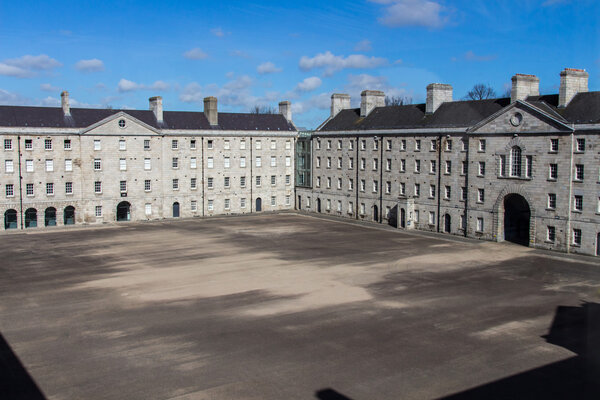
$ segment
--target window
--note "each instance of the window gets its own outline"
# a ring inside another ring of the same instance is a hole
[[[447,174],[451,174],[452,166],[451,161],[445,161],[445,173]]]
[[[342,159],[340,156],[337,161],[337,168],[340,169],[342,168]]]
[[[192,212],[196,212],[197,210],[197,201],[195,200],[191,200],[190,208]]]
[[[421,149],[421,140],[417,139],[415,142],[415,151],[420,151]]]
[[[240,187],[245,187],[246,185],[246,178],[245,176],[241,176],[240,179]]]
[[[14,185],[12,184],[6,184],[5,187],[6,196],[9,197],[15,196],[14,195]]]
[[[373,182],[373,191],[372,189],[373,193],[379,192],[378,191],[378,182],[379,181],[375,180]]]
[[[506,156],[504,155],[500,155],[499,160],[499,176],[502,177],[506,176]]]
[[[45,160],[46,171],[48,172],[52,172],[53,170],[53,161],[52,159],[49,159]]]
[[[385,188],[385,192],[386,194],[390,194],[391,192],[391,183],[392,182],[388,181],[387,180]]]
[[[327,177],[327,188],[331,188],[331,177]]]
[[[173,190],[179,190],[179,180],[176,178],[172,180],[172,186]]]
[[[26,186],[26,195],[29,196],[34,196],[34,184],[32,183],[27,183]]]
[[[420,183],[419,185],[418,183],[414,185],[414,196],[416,197],[420,197]]]
[[[374,138],[373,141],[373,150],[378,150],[378,147],[379,143],[377,138]]]
[[[262,149],[262,145],[261,140],[256,140],[255,147],[258,150]]]
[[[391,171],[392,167],[392,161],[391,159],[387,159],[386,162],[386,171]]]
[[[547,201],[547,205],[548,209],[550,209],[554,210],[556,207],[556,194],[554,193],[549,193],[548,196]]]
[[[483,203],[485,199],[485,194],[484,189],[478,189],[478,196],[477,200],[479,203]]]
[[[276,175],[271,175],[271,185],[276,185]]]
[[[316,144],[316,149],[319,150],[321,149],[321,144],[320,139],[317,139]]]
[[[230,148],[230,140],[226,140],[224,141],[224,145],[223,147],[225,150],[229,150]]]
[[[353,150],[354,146],[354,143],[351,139],[348,143],[348,146],[349,150]]]
[[[144,188],[145,192],[147,192],[151,191],[151,180],[145,180],[144,183]]]
[[[320,187],[321,185],[321,179],[322,178],[318,177],[316,179],[316,187]]]
[[[286,185],[290,185],[291,183],[291,175],[285,175],[285,183]]]
[[[558,152],[559,146],[559,140],[557,139],[550,139],[550,151],[553,152]]]
[[[415,219],[414,217],[415,222],[417,222],[418,224],[420,217],[420,212],[419,210],[415,210],[414,213],[414,215]]]
[[[348,211],[346,211],[350,214],[353,214],[354,209],[353,208],[353,202],[349,201],[351,202],[348,202]]]
[[[240,166],[241,168],[245,168],[246,166],[246,158],[244,157],[240,157]]]
[[[481,152],[485,152],[486,150],[486,140],[484,139],[480,139],[479,142],[479,151]]]
[[[95,216],[98,217],[102,217],[102,206],[95,206]]]
[[[152,207],[150,203],[146,203],[145,206],[145,215],[149,216],[150,215],[152,214]],[[194,203],[193,201],[192,203]]]
[[[349,158],[348,164],[348,168],[351,170],[353,169],[354,165],[354,160],[353,158]]]
[[[362,139],[364,140],[361,140],[361,150],[366,150],[366,140]]]
[[[366,160],[365,158],[361,158],[360,167],[361,170],[364,170],[366,167]]]
[[[122,193],[127,192],[127,181],[120,181],[120,192]]]
[[[4,150],[12,150],[12,139],[4,139]]]
[[[286,140],[285,145],[285,149],[290,150],[291,148],[291,140]]]
[[[102,193],[102,182],[100,181],[95,181],[94,184],[94,192],[97,193]]]
[[[224,208],[225,210],[229,210],[230,208],[230,199],[226,198],[225,200],[224,198]]]
[[[349,190],[353,190],[354,186],[354,182],[353,179],[349,179],[348,182],[348,188]]]
[[[430,193],[429,197],[431,198],[435,198],[436,194],[436,186],[434,185],[430,185]]]
[[[196,139],[191,139],[190,142],[190,149],[195,150],[196,148]],[[192,201],[192,204],[196,203],[194,202],[196,201]]]
[[[261,176],[256,176],[256,186],[259,187],[261,186]],[[319,177],[318,179],[320,179]]]
[[[447,141],[446,139],[446,143],[445,150],[447,151],[451,151],[452,149],[452,140],[448,139]]]
[[[275,196],[271,196],[271,206],[276,206],[276,198]]]
[[[582,240],[582,233],[581,229],[573,229],[573,245],[577,246],[581,246]]]
[[[557,164],[549,164],[549,179],[552,180],[556,180],[557,178],[558,173]]]
[[[271,167],[275,167],[276,165],[276,158],[275,156],[271,156],[270,161],[270,165]],[[329,159],[328,157],[328,167],[330,167],[331,161],[330,157]]]
[[[436,151],[437,149],[437,140],[431,140],[430,150],[432,151]]]
[[[466,219],[464,214],[461,214],[459,223],[460,225],[460,229],[466,229]]]
[[[437,170],[437,165],[435,160],[431,160],[430,163],[430,173],[435,174]]]
[[[286,206],[290,206],[291,202],[291,200],[290,195],[286,195],[285,198],[285,204]]]
[[[465,187],[461,187],[461,199],[462,201],[466,201],[467,199],[467,193],[468,195],[467,188]]]
[[[430,225],[434,225],[435,223],[435,213],[434,211],[430,211],[429,214],[429,221],[428,221]]]
[[[119,168],[122,172],[123,171],[127,169],[126,160],[125,158],[120,158],[119,161]]]
[[[45,150],[52,150],[52,140],[50,139],[45,139],[44,146]]]
[[[386,150],[388,150],[388,151],[392,150],[392,140],[388,139],[386,141]]]
[[[551,242],[555,242],[556,236],[555,226],[547,226],[547,241]]]
[[[338,200],[337,205],[337,211],[340,212],[342,211],[342,201]]]
[[[597,210],[597,211],[595,212],[600,213],[600,197],[598,197]]]
[[[530,178],[532,175],[532,165],[533,167],[532,156],[527,155],[529,156],[526,156],[526,177]]]
[[[120,119],[118,122],[118,126],[121,128],[125,128],[126,124],[126,121],[124,119]]]
[[[173,150],[177,150],[178,148],[178,140],[174,139],[173,139],[171,143],[171,147]]]
[[[462,175],[466,175],[468,171],[468,165],[467,161],[462,161],[462,166],[461,173]]]
[[[99,140],[94,140],[93,142],[93,146],[94,150],[101,150],[101,141]]]
[[[64,143],[64,150],[71,150],[71,140],[69,139],[65,139],[63,143]],[[27,148],[27,140],[26,142],[26,150]]]
[[[405,172],[406,170],[406,161],[405,159],[401,159],[400,162],[400,172]]]
[[[195,178],[190,178],[190,188],[193,190],[197,189],[197,178],[193,177]]]
[[[255,160],[255,163],[256,167],[261,167],[261,157],[259,156],[257,156]]]
[[[213,211],[214,209],[214,200],[210,199],[209,201],[208,199],[207,207],[208,211]]]
[[[583,209],[583,196],[581,195],[575,195],[574,198],[574,210],[577,211],[582,211]]]
[[[477,219],[477,223],[476,230],[479,232],[483,232],[484,228],[484,219],[482,217],[478,217]]]
[[[207,140],[207,149],[211,150],[212,148],[213,150],[213,142],[214,144],[213,140]]]
[[[245,150],[246,148],[246,142],[245,140],[241,140],[240,143],[240,148],[241,150]]]
[[[467,141],[463,139],[461,139],[462,149],[462,151],[467,151],[468,147]]]
[[[230,157],[224,157],[224,168],[230,168]]]
[[[575,170],[575,180],[579,181],[583,181],[584,177],[584,165],[580,164],[577,164]]]
[[[373,160],[373,169],[375,172],[378,168],[378,159],[376,158],[374,159]]]
[[[119,141],[119,150],[126,150],[126,141],[122,139],[120,140]]]
[[[285,163],[286,167],[290,167],[291,165],[291,158],[290,156],[286,156],[285,161]]]
[[[149,139],[145,139],[143,145],[144,150],[150,150],[150,141]]]
[[[316,162],[315,164],[316,168],[320,168],[321,166],[321,158],[319,157],[316,158]]]
[[[214,186],[214,178],[212,177],[208,177],[207,180],[207,187],[208,189],[212,189]]]
[[[144,161],[144,170],[150,170],[151,168],[151,159],[149,158],[145,158]]]
[[[479,164],[479,176],[484,176],[485,174],[485,162],[480,161]]]
[[[328,210],[328,212],[331,208],[331,201],[332,200],[328,199],[326,201],[326,210]]]
[[[342,178],[338,178],[337,183],[337,189],[342,189]]]
[[[406,139],[402,139],[400,143],[400,149],[401,151],[405,151],[406,149]]]
[[[246,206],[246,198],[240,198],[240,208],[245,208]]]
[[[583,138],[578,138],[576,141],[576,151],[579,152],[584,152],[585,150],[585,139]]]
[[[25,150],[32,150],[33,148],[33,143],[32,139],[25,139]]]
[[[13,173],[14,171],[14,164],[13,160],[5,160],[5,172],[8,173]]]
[[[65,182],[65,193],[68,194],[73,194],[73,186],[72,182]]]
[[[416,173],[420,173],[421,169],[421,164],[420,160],[416,159],[415,162],[415,171]]]
[[[366,189],[366,182],[364,179],[360,181],[360,188],[361,192],[364,192]]]
[[[214,168],[214,161],[213,157],[207,157],[207,168],[210,169]]]
[[[276,142],[275,140],[271,140],[270,144],[270,148],[271,150],[275,150],[276,148]]]
[[[406,186],[404,182],[401,182],[399,186],[400,195],[405,195],[405,186]]]
[[[96,171],[100,171],[101,169],[101,159],[94,159],[93,166],[94,170]]]
[[[196,169],[197,167],[197,158],[195,157],[191,157],[190,160],[190,168],[192,169]]]
[[[514,177],[520,177],[521,175],[521,151],[520,147],[516,146],[513,146],[510,152],[511,166],[511,176]]]
[[[445,186],[445,199],[450,199],[451,197],[451,187],[449,186]]]
[[[330,150],[331,148],[331,140],[327,140],[327,150]]]

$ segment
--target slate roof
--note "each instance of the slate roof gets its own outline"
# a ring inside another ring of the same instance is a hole
[[[396,129],[441,128],[453,128],[470,127],[499,111],[510,104],[510,98],[462,101],[444,102],[432,115],[425,115],[425,104],[377,107],[365,118],[360,118],[360,108],[343,110],[332,119],[326,122],[320,131],[336,131]],[[541,110],[562,122],[569,123],[593,123],[600,122],[600,92],[578,93],[566,108],[558,108],[558,95],[530,96],[526,101]]]
[[[277,114],[223,113],[218,113],[218,119],[219,125],[215,127],[210,126],[206,117],[203,112],[163,111],[163,123],[159,125],[152,111],[148,110],[130,110],[71,108],[71,118],[64,118],[62,108],[50,107],[0,106],[0,127],[22,127],[85,128],[122,111],[127,114],[157,129],[206,130],[227,130],[246,131],[250,130],[277,131],[295,131],[296,129],[293,124],[288,122],[283,115]]]

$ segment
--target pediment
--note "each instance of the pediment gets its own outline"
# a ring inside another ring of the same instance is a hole
[[[551,114],[533,105],[523,101],[518,100],[510,105],[480,122],[468,130],[468,133],[485,134],[500,134],[504,133],[509,134],[546,133],[565,133],[572,132],[573,128],[566,123],[560,120],[560,116]]]
[[[121,136],[138,135],[148,135],[159,134],[157,129],[122,111],[120,111],[82,130],[81,133],[92,135],[96,134],[103,135],[117,135]]]

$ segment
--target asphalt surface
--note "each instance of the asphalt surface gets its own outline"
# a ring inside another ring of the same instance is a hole
[[[409,233],[379,227],[292,214],[266,215],[122,224],[99,228],[59,229],[0,236],[0,399],[353,399],[600,398],[600,259],[588,257],[566,257],[513,245]]]

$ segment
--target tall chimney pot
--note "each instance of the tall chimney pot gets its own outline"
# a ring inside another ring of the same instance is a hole
[[[331,97],[331,101],[330,118],[334,118],[340,111],[351,108],[351,99],[350,95],[346,94],[342,94],[334,93]]]
[[[522,74],[515,74],[511,79],[512,83],[511,92],[511,103],[520,100],[526,100],[530,96],[539,96],[539,79],[536,75]]]
[[[158,123],[162,123],[163,121],[163,105],[162,100],[163,100],[161,96],[157,96],[153,97],[149,97],[149,107],[151,111],[153,111],[154,114]]]
[[[560,74],[559,107],[566,107],[578,93],[588,92],[588,81],[589,75],[585,70],[572,68],[565,68]]]
[[[364,90],[361,94],[361,117],[365,117],[369,115],[372,110],[377,107],[381,107],[385,106],[385,96],[384,92],[375,90]]]
[[[426,99],[426,114],[432,114],[445,102],[449,102],[453,101],[453,88],[450,84],[435,83],[431,83],[426,88],[427,92]]]
[[[279,104],[279,113],[285,117],[287,121],[291,122],[292,121],[292,117],[291,102],[289,101],[281,101]]]
[[[204,98],[204,113],[210,125],[214,126],[218,125],[218,117],[217,102],[217,98],[212,96]]]
[[[64,116],[70,116],[71,114],[70,112],[69,95],[68,91],[63,91],[61,94],[61,104]]]

